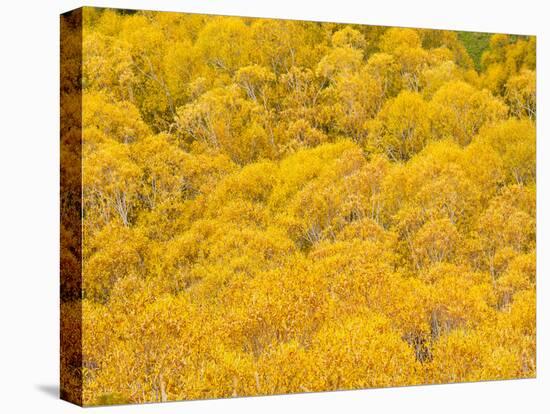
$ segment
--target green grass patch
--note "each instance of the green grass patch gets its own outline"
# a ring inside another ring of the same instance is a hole
[[[458,37],[463,43],[467,51],[473,60],[476,68],[479,71],[481,68],[481,58],[482,54],[489,46],[489,42],[492,35],[491,33],[467,32],[462,31],[458,33]]]

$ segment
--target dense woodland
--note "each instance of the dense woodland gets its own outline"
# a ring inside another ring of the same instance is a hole
[[[477,67],[456,32],[324,23],[147,12],[84,9],[82,96],[83,122],[83,251],[82,300],[64,302],[65,312],[81,305],[83,324],[83,403],[91,405],[174,400],[530,377],[535,375],[536,174],[535,37],[492,35]],[[68,247],[75,235],[65,227],[61,238]],[[78,266],[66,254],[64,266]]]

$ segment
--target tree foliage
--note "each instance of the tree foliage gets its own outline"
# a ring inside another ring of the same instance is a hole
[[[478,73],[455,32],[147,12],[128,13],[86,8],[84,32],[83,121],[83,347],[84,403],[108,404],[528,377],[535,376],[535,194],[536,172],[534,39],[494,35]]]

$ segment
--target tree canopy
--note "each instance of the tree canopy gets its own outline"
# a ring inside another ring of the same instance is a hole
[[[88,405],[220,397],[530,377],[535,375],[535,280],[536,158],[535,39],[493,35],[477,69],[456,32],[157,12],[122,13],[113,10],[85,8],[83,40],[83,355],[84,401]]]

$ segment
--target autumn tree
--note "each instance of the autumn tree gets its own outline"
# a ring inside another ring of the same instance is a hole
[[[87,8],[83,12],[81,98],[73,92],[79,88],[79,57],[64,49],[62,88],[62,159],[63,195],[62,240],[64,349],[83,346],[62,356],[65,395],[75,396],[80,376],[85,405],[114,404],[530,377],[536,373],[536,66],[534,37],[493,35],[479,67],[474,69],[469,46],[451,31]]]

